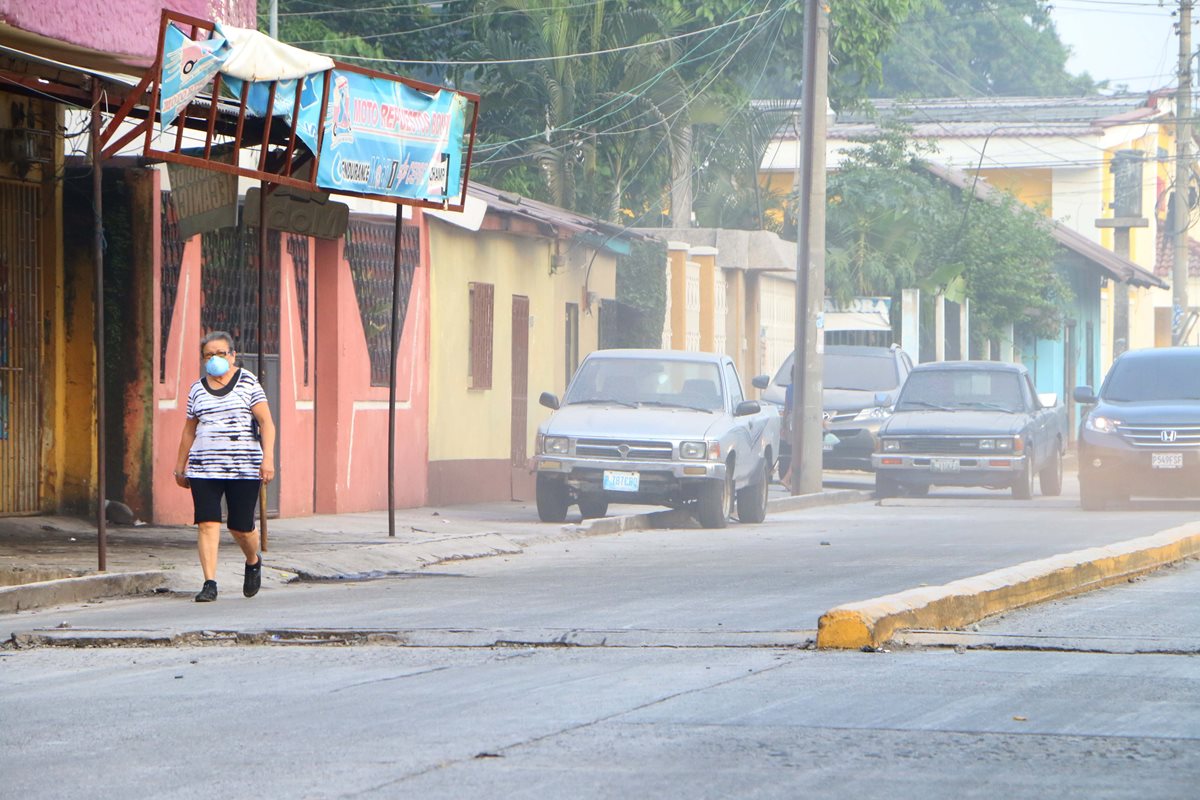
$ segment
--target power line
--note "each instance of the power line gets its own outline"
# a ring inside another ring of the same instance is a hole
[[[711,27],[682,33],[660,39],[596,51],[516,59],[480,60],[474,61],[401,59],[351,56],[340,56],[338,54],[318,53],[361,61],[444,66],[487,66],[534,63],[582,58],[630,51],[684,39],[710,32],[751,19],[762,17],[771,12],[764,11],[720,23]],[[401,35],[405,35],[403,31],[359,38],[370,39]]]

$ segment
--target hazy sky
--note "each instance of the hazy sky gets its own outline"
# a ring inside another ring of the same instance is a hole
[[[1113,89],[1125,83],[1134,91],[1157,89],[1175,85],[1175,71],[1178,60],[1178,39],[1174,32],[1172,11],[1179,5],[1175,0],[1165,0],[1162,5],[1156,0],[1054,0],[1052,14],[1061,39],[1073,51],[1067,67],[1073,74],[1085,71],[1098,80],[1108,79]],[[1200,43],[1200,31],[1193,27],[1193,49]],[[1193,9],[1193,19],[1200,19],[1200,8]]]

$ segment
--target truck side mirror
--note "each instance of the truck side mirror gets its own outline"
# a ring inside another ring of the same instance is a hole
[[[559,400],[555,394],[548,392],[543,392],[539,398],[539,404],[556,411],[559,407]]]
[[[737,417],[758,414],[761,410],[761,406],[759,402],[755,400],[744,400],[737,405],[734,414]]]
[[[886,392],[876,392],[874,396],[874,404],[878,407],[889,407],[893,404],[893,400],[890,394]]]
[[[770,384],[770,376],[766,375],[757,375],[752,380],[752,386],[757,389],[764,390],[768,388]]]
[[[1098,400],[1091,386],[1077,386],[1073,392],[1073,400],[1078,403],[1086,405],[1092,405],[1097,404]]]

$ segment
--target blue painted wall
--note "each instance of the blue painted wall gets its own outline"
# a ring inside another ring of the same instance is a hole
[[[1079,407],[1069,399],[1075,385],[1087,385],[1098,386],[1102,376],[1100,372],[1100,341],[1101,335],[1100,294],[1102,277],[1097,267],[1074,253],[1063,251],[1056,262],[1056,269],[1074,295],[1064,313],[1064,323],[1055,339],[1036,339],[1018,329],[1016,337],[1022,363],[1029,369],[1038,393],[1055,393],[1061,402],[1071,403],[1074,409],[1071,419],[1072,436],[1079,418]],[[1075,379],[1072,386],[1067,386],[1067,323],[1071,321],[1075,322],[1072,348],[1075,364]],[[1087,369],[1090,338],[1091,370]]]

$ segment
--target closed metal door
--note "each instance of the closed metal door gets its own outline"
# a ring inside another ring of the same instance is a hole
[[[39,484],[41,475],[42,407],[42,358],[39,322],[43,317],[41,307],[41,273],[39,248],[41,196],[38,186],[0,180],[0,515],[30,514],[39,511]]]

